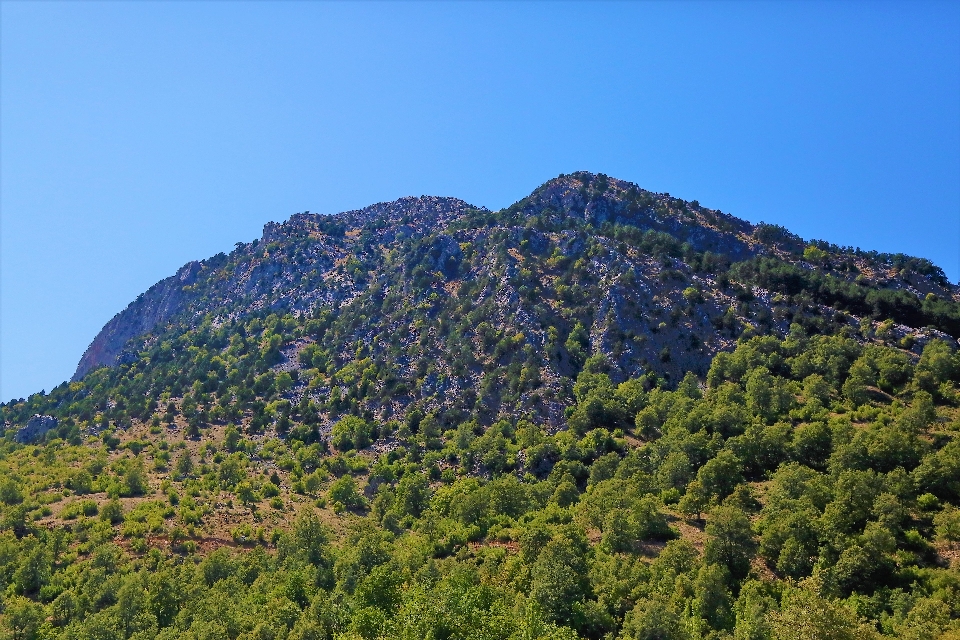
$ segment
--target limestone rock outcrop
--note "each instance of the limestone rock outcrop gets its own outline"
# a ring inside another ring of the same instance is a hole
[[[26,426],[20,428],[14,436],[14,440],[18,443],[25,444],[41,439],[49,431],[57,427],[58,423],[57,419],[53,416],[37,414],[30,418]]]

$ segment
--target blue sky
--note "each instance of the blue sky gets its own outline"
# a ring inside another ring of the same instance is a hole
[[[53,387],[70,376],[82,352],[102,325],[139,294],[189,260],[204,258],[259,236],[263,223],[301,211],[335,212],[408,195],[449,195],[492,208],[509,205],[552,176],[581,169],[602,172],[749,219],[782,224],[804,237],[929,257],[957,281],[960,269],[960,3],[691,3],[233,3],[1,3],[0,24],[0,398],[6,400]]]

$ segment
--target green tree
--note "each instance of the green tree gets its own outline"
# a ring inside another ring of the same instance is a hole
[[[7,631],[11,640],[35,640],[38,636],[38,632],[43,620],[43,611],[41,607],[32,601],[22,596],[13,596],[5,600],[2,620],[3,626]]]
[[[18,565],[13,574],[13,584],[19,593],[29,595],[37,593],[50,580],[52,572],[52,559],[47,547],[31,537],[24,545],[26,549],[19,561]]]
[[[226,427],[224,439],[224,448],[231,453],[236,451],[241,441],[241,437],[239,432],[235,425],[230,424]]]
[[[773,640],[867,640],[878,637],[876,632],[867,625],[860,622],[854,613],[840,604],[821,597],[813,589],[812,585],[806,585],[802,588],[788,590],[784,595],[780,610],[770,613]]]
[[[561,623],[569,623],[573,617],[575,604],[582,601],[587,595],[588,589],[586,556],[587,550],[586,542],[582,535],[575,531],[568,529],[565,535],[556,536],[545,545],[531,568],[531,578],[530,597],[535,601],[550,620]]]
[[[728,629],[733,626],[732,603],[730,593],[726,585],[727,579],[727,570],[723,567],[708,563],[701,566],[693,585],[694,593],[693,610],[715,630]]]
[[[9,505],[19,504],[23,499],[22,491],[19,485],[12,477],[0,478],[0,502]]]
[[[579,500],[580,494],[575,484],[569,479],[565,479],[558,483],[551,497],[552,502],[562,507],[567,507],[575,503]]]
[[[729,506],[720,506],[713,509],[709,515],[706,529],[707,539],[704,551],[705,561],[725,567],[729,572],[731,579],[738,583],[748,574],[751,560],[757,548],[749,519],[742,510]]]
[[[252,485],[247,481],[245,480],[238,483],[235,488],[236,496],[245,504],[251,504],[258,501],[258,496]]]
[[[149,637],[157,632],[157,619],[151,610],[150,595],[147,589],[147,580],[142,574],[134,573],[125,577],[122,585],[117,593],[117,599],[116,608],[119,620],[119,625],[124,637],[129,638],[135,634],[140,634],[144,637]]]
[[[106,522],[113,524],[119,523],[123,521],[124,517],[122,504],[117,499],[113,499],[105,504],[100,510],[100,520]]]
[[[946,342],[938,339],[929,342],[925,345],[914,375],[914,382],[920,388],[932,393],[936,392],[941,384],[956,376],[957,366],[952,349]]]
[[[811,374],[803,379],[803,393],[804,397],[807,402],[817,401],[823,406],[828,406],[833,389],[829,382],[825,378],[819,374]]]
[[[175,476],[180,479],[190,477],[194,468],[194,463],[192,458],[188,449],[184,448],[178,457],[175,466]]]
[[[586,329],[582,324],[578,322],[568,336],[564,345],[575,368],[579,368],[585,362],[589,345],[589,335]]]
[[[417,517],[426,509],[429,503],[430,495],[429,482],[425,474],[415,473],[407,473],[399,481],[396,492],[396,507],[402,515],[409,515]]]
[[[728,450],[724,450],[701,467],[697,474],[697,479],[705,491],[713,497],[722,499],[731,494],[736,486],[743,482],[742,463],[733,453]]]
[[[679,617],[668,599],[662,595],[655,593],[651,597],[642,599],[634,607],[627,616],[624,625],[624,637],[639,640],[686,640],[690,637],[686,632]]]
[[[347,451],[353,449],[362,449],[370,444],[371,427],[365,420],[355,416],[349,415],[343,417],[333,426],[331,440],[334,447],[341,451]]]
[[[953,543],[960,542],[960,509],[948,504],[943,510],[934,517],[936,536],[941,540]]]
[[[868,387],[876,384],[875,375],[871,367],[864,361],[858,360],[850,368],[848,377],[842,387],[843,395],[854,407],[866,404],[869,400]]]
[[[779,606],[776,596],[775,586],[755,579],[749,579],[741,586],[740,593],[734,606],[736,619],[734,634],[735,640],[770,640],[771,636],[770,613]]]
[[[364,501],[352,476],[348,475],[343,476],[332,483],[329,492],[329,499],[335,503],[339,503],[347,508],[355,508],[363,505]]]
[[[678,510],[684,515],[688,517],[694,517],[700,521],[702,512],[706,510],[709,506],[711,497],[699,480],[693,480],[686,486],[686,492],[678,504]]]
[[[148,478],[143,461],[140,456],[136,456],[131,460],[129,460],[124,475],[124,480],[125,490],[128,495],[139,496],[147,492],[149,488],[149,483]]]
[[[328,564],[327,552],[328,552],[329,535],[314,511],[310,509],[305,509],[295,518],[293,530],[293,540],[298,551],[309,562],[317,566],[323,566]]]
[[[621,509],[614,509],[606,514],[603,525],[602,546],[612,553],[631,551],[633,543],[638,537],[635,528],[631,524],[628,511]]]
[[[246,478],[245,459],[242,454],[237,453],[229,456],[221,462],[218,474],[222,486],[226,489],[232,489]]]

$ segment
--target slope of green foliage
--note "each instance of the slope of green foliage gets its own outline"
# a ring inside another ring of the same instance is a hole
[[[97,371],[73,384],[2,407],[4,422],[15,423],[36,412],[57,414],[61,425],[38,445],[15,445],[9,430],[0,449],[0,587],[3,629],[10,638],[636,638],[935,638],[960,632],[960,572],[951,563],[960,534],[959,358],[945,342],[931,341],[919,356],[878,342],[863,344],[848,336],[806,336],[797,325],[785,339],[766,336],[743,339],[734,351],[716,356],[704,382],[690,374],[671,391],[653,375],[612,383],[603,355],[586,358],[574,385],[564,428],[556,432],[528,419],[500,420],[483,429],[473,417],[411,411],[402,422],[378,422],[357,409],[356,400],[383,388],[389,375],[358,348],[354,361],[340,362],[322,346],[338,320],[273,315],[214,327],[211,323],[152,346],[139,362]],[[311,366],[294,373],[347,392],[292,403],[283,393],[302,381],[275,367],[282,349],[309,335],[318,340],[297,355]],[[339,418],[328,433],[318,416],[330,410]]]
[[[627,639],[960,638],[960,359],[944,332],[960,335],[958,290],[927,260],[804,241],[781,227],[748,222],[601,175],[578,173],[551,181],[508,209],[493,213],[452,199],[412,198],[333,216],[299,214],[283,225],[267,225],[263,239],[190,265],[139,298],[98,346],[112,355],[76,381],[0,406],[0,631],[10,638],[372,639],[377,638]],[[59,426],[34,445],[15,444],[13,434],[35,414],[56,416]],[[122,331],[167,304],[173,310],[143,336]]]
[[[735,264],[731,270],[730,276],[737,280],[789,295],[808,294],[817,303],[838,308],[860,316],[890,318],[897,322],[916,327],[931,325],[953,335],[960,335],[960,305],[932,296],[922,299],[904,289],[881,289],[866,286],[832,275],[803,269],[775,258],[758,258]],[[819,260],[826,260],[827,253],[813,253]],[[807,255],[812,253],[808,248]]]

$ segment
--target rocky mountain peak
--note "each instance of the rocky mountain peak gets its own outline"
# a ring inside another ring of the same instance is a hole
[[[531,411],[559,425],[571,381],[592,356],[615,381],[650,374],[674,385],[689,370],[703,377],[715,353],[731,349],[739,338],[760,334],[786,335],[796,323],[806,332],[863,334],[864,327],[890,319],[890,333],[919,349],[931,337],[960,332],[957,289],[942,278],[942,272],[921,259],[855,251],[823,243],[808,244],[782,227],[749,223],[724,213],[600,174],[579,172],[553,178],[513,205],[496,212],[451,197],[407,197],[333,215],[298,212],[282,223],[267,222],[261,239],[200,262],[193,262],[146,292],[105,326],[81,359],[74,381],[100,366],[133,365],[162,342],[208,322],[218,326],[274,313],[299,318],[333,318],[330,330],[311,338],[324,348],[324,368],[346,366],[362,352],[398,379],[396,398],[367,408],[373,415],[404,411],[413,406],[470,413],[478,409],[475,390],[486,384],[507,386],[481,402],[485,416]],[[288,355],[296,370],[301,344]]]

